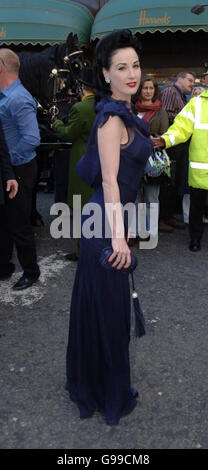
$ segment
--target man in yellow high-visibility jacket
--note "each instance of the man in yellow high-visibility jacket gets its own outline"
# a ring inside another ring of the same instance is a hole
[[[208,89],[197,97],[192,98],[189,102],[176,117],[173,124],[169,128],[160,138],[152,138],[156,146],[169,148],[172,146],[185,142],[191,137],[189,148],[189,170],[190,202],[189,227],[191,240],[189,245],[190,251],[199,251],[201,248],[201,240],[203,233],[203,214],[208,188]]]

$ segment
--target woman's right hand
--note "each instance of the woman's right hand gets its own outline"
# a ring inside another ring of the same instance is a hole
[[[113,261],[112,267],[117,269],[118,270],[122,269],[120,268],[124,268],[126,269],[130,266],[131,262],[131,252],[129,248],[125,239],[126,238],[113,238],[112,241],[113,254],[109,257],[108,262],[110,263]]]

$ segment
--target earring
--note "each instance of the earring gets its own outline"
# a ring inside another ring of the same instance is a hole
[[[110,77],[105,77],[105,82],[108,84],[110,84],[111,80],[110,81]]]

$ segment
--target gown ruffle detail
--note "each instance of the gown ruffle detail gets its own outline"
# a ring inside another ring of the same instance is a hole
[[[97,114],[93,126],[88,142],[85,154],[83,156],[79,161],[76,167],[76,171],[82,180],[87,184],[93,187],[95,187],[101,183],[101,172],[97,139],[97,129],[105,124],[109,117],[110,116],[119,116],[123,121],[127,129],[131,129],[139,134],[141,142],[137,151],[136,155],[140,156],[141,148],[141,144],[145,145],[147,154],[150,156],[153,145],[149,138],[150,134],[149,125],[143,120],[137,117],[133,112],[133,108],[129,108],[129,104],[124,101],[111,99],[107,96],[99,101],[96,107]]]

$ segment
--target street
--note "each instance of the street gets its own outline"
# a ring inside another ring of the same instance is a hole
[[[52,239],[50,235],[50,207],[53,203],[53,194],[46,194],[40,191],[38,195],[38,207],[45,222],[45,226],[35,230],[41,277],[31,288],[21,292],[12,292],[11,287],[20,276],[20,267],[16,262],[16,271],[11,279],[0,283],[0,297],[1,301],[0,328],[1,365],[0,380],[1,426],[0,449],[208,449],[208,379],[207,375],[208,337],[207,275],[208,271],[208,228],[206,227],[200,253],[191,253],[188,248],[188,229],[175,231],[171,234],[159,234],[159,244],[154,250],[139,250],[137,246],[133,251],[138,257],[138,266],[135,277],[137,290],[146,320],[146,335],[140,339],[131,338],[130,351],[132,378],[132,386],[139,390],[138,405],[132,414],[121,419],[119,426],[107,426],[101,414],[95,414],[90,420],[80,420],[77,407],[69,399],[65,386],[65,357],[67,344],[70,300],[77,263],[66,261],[64,256],[74,244],[72,239]]]

